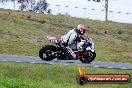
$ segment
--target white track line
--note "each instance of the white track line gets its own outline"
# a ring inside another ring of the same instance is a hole
[[[3,61],[8,61],[6,60],[0,60]]]
[[[98,68],[100,66],[90,66],[93,67]]]
[[[128,63],[118,62],[107,62],[110,63],[119,63],[126,64],[130,64],[132,63]],[[101,61],[92,61],[95,62],[103,62]]]
[[[49,64],[54,64],[50,62]]]
[[[37,62],[28,62],[33,64]]]
[[[106,67],[94,66],[86,66],[89,67],[102,68],[112,68],[115,69],[112,67]],[[32,63],[33,64],[38,62],[29,62],[27,63]],[[118,68],[121,69],[127,70],[127,68]],[[1,61],[5,62],[9,60],[1,60]],[[46,64],[56,64],[54,63],[50,63],[52,62],[48,63]],[[24,62],[22,61],[13,61],[16,62]],[[68,64],[63,64],[66,65],[70,65]],[[77,66],[81,66],[83,65],[79,65]],[[114,63],[116,62],[111,62]]]
[[[21,61],[14,61],[17,62],[23,62]]]
[[[114,68],[112,67],[105,67],[108,68]]]
[[[128,69],[126,68],[120,68],[123,69]]]

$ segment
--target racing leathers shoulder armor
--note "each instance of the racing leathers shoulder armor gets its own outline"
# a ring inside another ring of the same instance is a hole
[[[79,43],[80,39],[80,35],[77,33],[76,33],[75,29],[70,30],[66,35],[65,35],[61,37],[61,43],[66,46],[70,46],[69,45],[74,43],[78,41]]]

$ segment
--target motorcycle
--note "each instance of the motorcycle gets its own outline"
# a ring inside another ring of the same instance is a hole
[[[91,48],[91,44],[90,46],[88,41],[87,40],[87,38],[85,41],[83,45],[83,49],[79,49],[75,50],[74,49],[65,47],[61,44],[59,39],[57,39],[54,37],[47,36],[48,40],[54,43],[56,45],[46,45],[42,47],[39,51],[39,56],[42,60],[49,61],[53,60],[53,59],[57,58],[57,60],[79,60],[83,63],[88,63],[92,62],[95,58],[96,56],[96,52]],[[73,58],[73,54],[72,56],[73,53],[76,57],[77,58]]]

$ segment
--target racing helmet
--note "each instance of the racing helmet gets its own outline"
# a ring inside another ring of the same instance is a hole
[[[80,24],[76,26],[75,31],[79,34],[84,35],[85,33],[85,26],[82,24]]]

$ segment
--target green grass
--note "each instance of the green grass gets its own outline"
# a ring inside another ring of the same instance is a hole
[[[51,36],[55,36],[58,38],[65,34],[72,28],[81,23],[85,24],[86,26],[90,26],[90,32],[89,34],[87,30],[85,37],[88,36],[92,37],[95,43],[95,49],[97,53],[96,61],[106,61],[119,62],[123,62],[132,63],[132,24],[126,24],[111,22],[94,21],[92,20],[84,19],[69,17],[59,16],[40,14],[38,14],[26,12],[20,12],[0,9],[0,48],[1,46],[0,53],[3,54],[23,55],[30,56],[38,56],[38,52],[40,48],[44,45],[48,44],[52,44],[46,38],[46,36],[50,35]]]
[[[128,84],[86,84],[83,86],[78,85],[75,79],[76,79],[77,72],[78,70],[78,66],[74,66],[58,65],[39,64],[37,64],[21,63],[9,62],[0,62],[1,66],[0,67],[0,88],[131,88],[132,86],[132,82]],[[111,69],[99,68],[85,67],[86,71],[86,73],[91,74],[130,74],[132,77],[132,70],[127,70]]]

